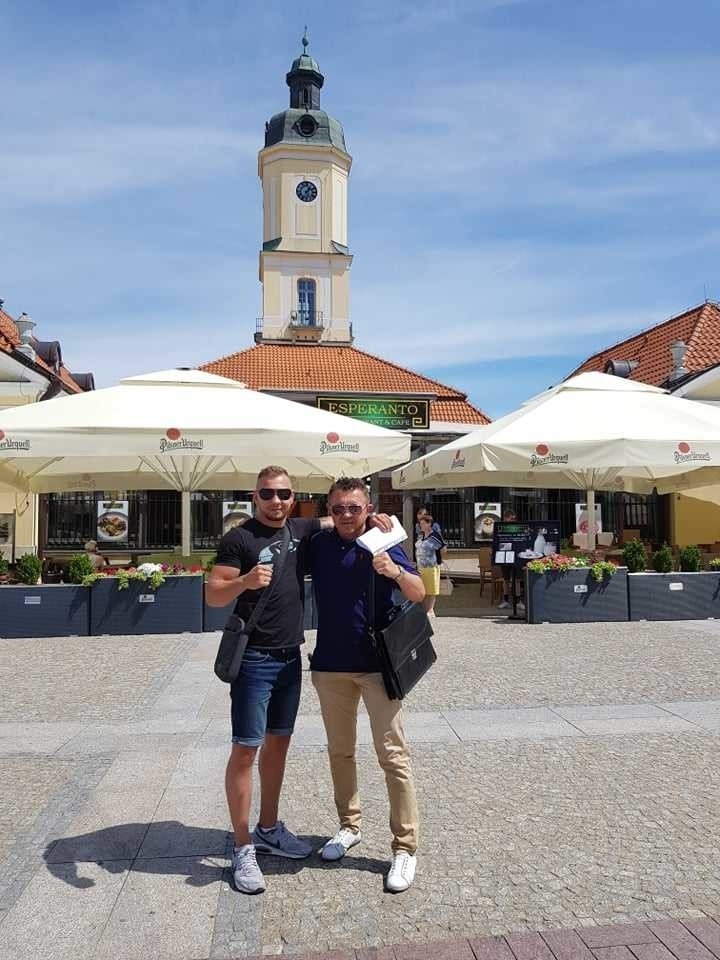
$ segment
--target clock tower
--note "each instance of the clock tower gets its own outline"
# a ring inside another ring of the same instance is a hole
[[[256,342],[290,342],[346,344],[353,342],[349,310],[349,270],[351,263],[347,234],[347,184],[352,159],[346,150],[342,125],[320,108],[320,93],[325,80],[316,61],[307,53],[308,36],[302,38],[303,52],[293,63],[285,79],[290,90],[290,108],[272,117],[266,125],[264,147],[258,155],[258,171],[263,191],[263,241],[258,271],[262,285],[262,314],[256,335]]]

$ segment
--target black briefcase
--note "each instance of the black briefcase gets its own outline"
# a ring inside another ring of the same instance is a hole
[[[392,609],[383,626],[375,626],[371,632],[371,638],[379,657],[385,687],[389,698],[401,700],[407,695],[438,658],[431,641],[433,631],[423,605],[407,601]]]

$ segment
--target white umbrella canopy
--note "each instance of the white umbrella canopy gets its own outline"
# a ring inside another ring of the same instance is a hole
[[[644,493],[681,490],[720,480],[720,409],[672,396],[662,389],[604,374],[588,373],[576,376],[526,402],[519,409],[394,471],[392,484],[399,489],[481,486],[485,485],[548,488],[573,488],[586,490],[590,517],[596,489]]]
[[[332,480],[341,475],[365,476],[405,461],[410,455],[410,436],[252,390],[235,381],[196,370],[168,370],[125,379],[116,386],[0,412],[0,487],[38,493],[91,490],[175,489],[188,496],[183,497],[183,553],[189,552],[189,492],[204,489],[252,489],[259,469],[275,461],[287,468],[298,491],[325,492]]]

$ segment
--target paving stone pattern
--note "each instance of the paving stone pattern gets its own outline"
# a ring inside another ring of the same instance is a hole
[[[230,845],[222,779],[228,752],[228,691],[211,673],[216,636],[92,638],[88,640],[0,641],[0,960],[29,958],[214,960],[283,954],[385,960],[426,957],[495,960],[718,960],[720,900],[720,702],[720,623],[550,626],[444,618],[435,621],[439,661],[405,704],[422,818],[417,880],[409,892],[395,897],[382,890],[390,856],[386,788],[371,746],[367,716],[359,716],[358,759],[364,817],[362,842],[339,864],[260,858],[269,886],[264,896],[244,897],[233,890],[227,861]],[[281,816],[318,849],[336,825],[322,725],[314,692],[307,682],[288,766]]]

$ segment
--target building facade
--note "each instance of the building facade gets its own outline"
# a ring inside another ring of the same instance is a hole
[[[32,334],[36,324],[24,313],[15,319],[3,309],[3,301],[0,301],[0,410],[94,389],[93,374],[72,374],[64,364],[59,341],[40,341]],[[17,493],[0,493],[0,555],[10,562],[25,553],[36,551],[43,538],[42,515],[37,496]],[[0,429],[0,452],[2,452],[3,436]]]

